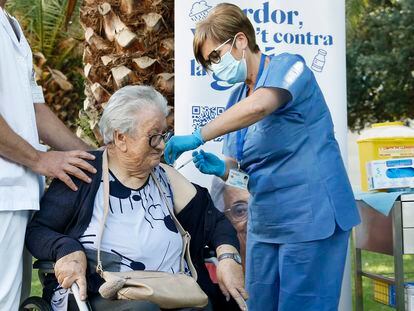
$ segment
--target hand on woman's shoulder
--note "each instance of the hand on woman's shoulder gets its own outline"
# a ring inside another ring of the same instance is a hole
[[[174,198],[174,204],[175,212],[178,213],[193,199],[197,192],[197,191],[193,184],[187,180],[184,176],[172,167],[168,165],[160,163],[160,166],[165,170],[170,181],[170,184],[173,192]]]

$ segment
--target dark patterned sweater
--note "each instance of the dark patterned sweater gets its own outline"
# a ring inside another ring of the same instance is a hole
[[[26,237],[26,246],[35,258],[42,260],[56,261],[62,257],[75,251],[84,250],[82,245],[78,240],[88,226],[92,216],[95,196],[98,190],[102,176],[102,151],[92,151],[96,159],[88,162],[98,170],[96,174],[87,174],[93,180],[89,184],[72,177],[79,190],[75,192],[69,189],[64,183],[57,179],[53,180],[48,190],[44,195],[40,204],[40,210],[34,216],[27,228]],[[218,299],[219,292],[217,288],[211,281],[204,263],[205,246],[215,250],[219,245],[226,244],[232,245],[239,249],[239,244],[235,230],[225,216],[215,208],[207,189],[194,184],[197,191],[195,196],[181,212],[176,215],[182,225],[191,235],[190,253],[195,267],[198,273],[198,282],[213,302]],[[91,294],[96,293],[102,281],[95,271],[87,271],[88,289]],[[53,278],[48,284],[45,297],[50,299],[52,289],[56,288],[57,283]]]

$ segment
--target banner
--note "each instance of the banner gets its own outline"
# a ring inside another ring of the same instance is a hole
[[[237,5],[245,11],[256,31],[257,42],[262,52],[269,55],[279,54],[285,52],[299,54],[304,57],[308,66],[312,69],[321,88],[331,112],[335,126],[336,136],[342,151],[343,158],[346,159],[347,112],[346,106],[345,23],[345,5],[344,0],[315,0],[243,1],[227,1]],[[194,58],[192,45],[194,29],[197,22],[205,18],[211,9],[221,1],[208,0],[175,1],[175,133],[179,135],[192,133],[196,128],[202,126],[223,112],[233,87],[222,81],[217,81],[213,75],[204,71]],[[204,175],[199,172],[191,162],[180,170],[188,179],[209,188],[211,183],[211,176]],[[221,153],[222,145],[222,137],[207,143],[202,148],[207,151]],[[187,152],[177,160],[177,166],[191,158],[191,152]]]
[[[276,1],[250,0],[241,0],[237,1],[225,0],[239,6],[249,18],[255,28],[257,42],[262,52],[271,55],[287,52],[301,55],[314,73],[324,95],[332,116],[335,128],[335,135],[341,149],[343,160],[347,163],[347,119],[346,96],[346,48],[345,25],[345,0],[280,0]],[[223,112],[232,89],[230,85],[215,79],[214,75],[208,74],[195,61],[192,47],[193,35],[196,23],[205,18],[213,7],[222,1],[209,0],[175,1],[175,133],[179,135],[192,133],[195,129],[205,124]],[[349,255],[348,257],[344,277],[339,310],[352,310]],[[212,177],[200,173],[190,162],[179,171],[190,180],[210,189]],[[204,150],[220,154],[223,140],[219,138],[202,146]],[[187,152],[177,160],[178,166],[191,158],[191,152]]]

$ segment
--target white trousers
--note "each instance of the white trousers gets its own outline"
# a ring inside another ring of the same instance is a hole
[[[19,306],[22,286],[23,260],[23,250],[26,227],[29,219],[30,211],[0,211],[0,311],[17,311]]]

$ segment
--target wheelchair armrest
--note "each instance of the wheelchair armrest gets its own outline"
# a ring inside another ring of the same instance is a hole
[[[54,262],[52,261],[40,260],[36,260],[33,265],[33,269],[38,269],[40,272],[45,273],[54,273]]]
[[[213,266],[218,266],[218,259],[215,257],[211,257],[209,258],[205,258],[204,261],[206,263],[210,263],[215,265]]]

